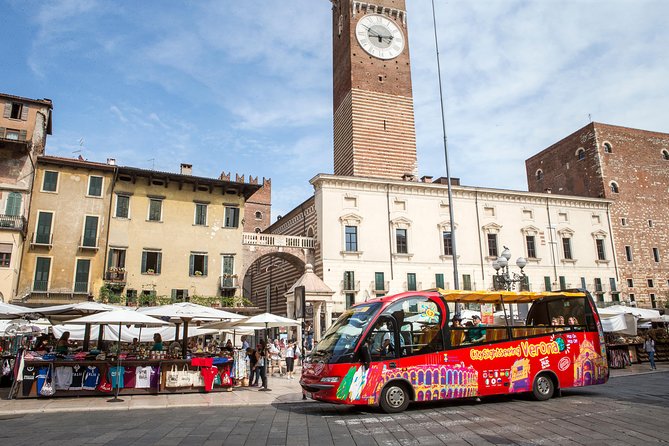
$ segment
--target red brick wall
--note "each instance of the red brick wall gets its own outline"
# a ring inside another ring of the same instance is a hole
[[[614,200],[611,210],[611,220],[619,277],[619,286],[623,299],[632,293],[640,306],[651,307],[650,295],[655,294],[657,306],[661,307],[667,299],[669,290],[669,160],[664,160],[662,150],[669,150],[669,134],[596,123],[592,123],[525,161],[529,191],[542,191],[549,187],[556,193],[600,197]],[[585,159],[579,161],[575,153],[580,146],[585,149]],[[627,260],[625,246],[630,246],[632,253],[632,261]],[[659,250],[660,262],[654,262],[653,247]],[[543,180],[538,181],[535,174],[538,169],[542,169],[544,174]],[[612,192],[611,181],[618,185],[619,193]],[[611,145],[611,153],[605,153],[605,142]],[[633,287],[627,287],[627,279],[633,279]],[[650,278],[653,282],[653,287],[647,286]]]

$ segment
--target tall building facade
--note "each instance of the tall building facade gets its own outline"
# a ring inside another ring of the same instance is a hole
[[[24,247],[19,288],[16,298],[23,303],[38,306],[86,300],[92,295],[97,295],[102,284],[106,243],[109,232],[108,215],[114,184],[114,167],[106,164],[66,158],[42,156],[37,158],[35,181],[28,224],[28,241]]]
[[[611,199],[611,229],[614,242],[614,258],[619,274],[620,287],[615,292],[623,294],[620,298],[624,301],[646,307],[662,307],[669,299],[669,203],[669,134],[622,127],[592,122],[525,161],[529,190],[538,192],[550,189],[554,193]]]
[[[364,2],[352,0],[333,0],[333,83],[334,173],[338,175],[398,179],[416,174],[417,166],[415,129],[405,0],[377,0],[373,2]]]
[[[31,99],[0,93],[0,191],[0,302],[11,300],[17,291],[22,256],[27,233],[27,226],[31,195],[37,157],[44,153],[47,135],[51,134],[51,124],[52,102],[47,99]]]

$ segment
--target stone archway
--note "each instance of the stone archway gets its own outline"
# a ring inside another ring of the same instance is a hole
[[[299,279],[305,269],[305,260],[289,252],[283,252],[274,250],[255,257],[252,263],[247,266],[243,273],[242,296],[250,300],[256,306],[260,308],[263,312],[267,311],[278,315],[287,316],[287,304],[285,296],[286,291]]]

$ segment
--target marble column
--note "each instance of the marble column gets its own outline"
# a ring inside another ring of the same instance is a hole
[[[321,335],[321,309],[323,302],[317,301],[312,302],[313,308],[313,325],[314,339],[316,342],[320,341]]]

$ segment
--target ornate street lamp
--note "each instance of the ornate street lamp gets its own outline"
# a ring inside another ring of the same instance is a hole
[[[504,249],[498,258],[491,263],[496,272],[495,276],[493,276],[493,284],[494,290],[505,290],[510,291],[515,288],[515,283],[519,283],[519,290],[523,291],[527,291],[529,287],[526,281],[527,277],[524,272],[523,268],[527,265],[527,261],[524,257],[520,257],[516,260],[516,264],[520,270],[520,274],[509,271],[509,261],[511,257],[511,253],[508,247],[504,246]]]

